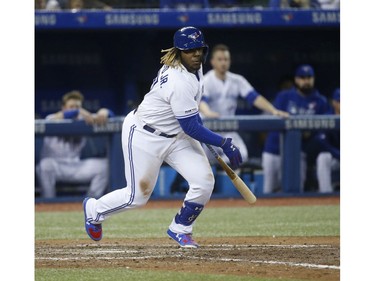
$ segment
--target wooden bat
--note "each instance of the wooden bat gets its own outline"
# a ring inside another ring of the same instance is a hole
[[[212,147],[211,145],[207,144],[205,144],[217,160],[219,163],[231,180],[233,184],[240,193],[245,200],[246,201],[250,204],[254,204],[257,200],[255,196],[250,189],[243,181],[229,166],[218,154]]]

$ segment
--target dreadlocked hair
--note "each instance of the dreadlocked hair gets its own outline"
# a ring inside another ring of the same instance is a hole
[[[180,54],[178,49],[174,47],[171,48],[163,50],[165,49],[160,50],[162,51],[160,52],[165,53],[161,58],[160,63],[172,67],[176,67],[181,65]]]

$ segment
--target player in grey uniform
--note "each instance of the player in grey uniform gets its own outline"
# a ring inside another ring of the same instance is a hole
[[[189,184],[189,188],[181,208],[172,220],[167,231],[168,236],[173,239],[182,247],[197,248],[198,244],[192,239],[193,225],[197,218],[210,198],[214,184],[214,179],[211,167],[200,142],[221,147],[235,169],[242,163],[241,154],[230,138],[226,138],[214,133],[203,126],[199,114],[199,104],[203,91],[203,82],[202,65],[208,52],[208,47],[200,30],[194,27],[185,27],[178,30],[174,35],[174,47],[162,51],[164,54],[161,59],[162,66],[152,84],[150,89],[137,109],[129,113],[124,120],[122,131],[122,146],[125,165],[126,187],[111,192],[98,199],[86,198],[83,203],[86,231],[90,238],[98,242],[102,237],[102,222],[111,215],[142,206],[147,203],[155,186],[161,165],[166,162],[186,179]]]
[[[41,154],[41,159],[36,169],[37,174],[42,190],[41,194],[43,198],[54,198],[56,195],[56,182],[85,183],[89,183],[90,185],[87,195],[93,197],[98,198],[102,196],[109,183],[108,158],[94,158],[80,159],[81,152],[86,143],[86,138],[80,136],[74,137],[73,136],[61,137],[54,136],[44,138]],[[90,124],[104,124],[109,116],[114,115],[110,110],[103,108],[99,110],[95,115],[82,108],[83,96],[79,91],[72,91],[64,95],[62,99],[62,110],[56,113],[47,116],[46,120],[60,120],[67,119],[84,120]]]
[[[212,118],[227,117],[234,116],[237,106],[238,98],[241,97],[245,99],[250,106],[254,106],[261,110],[276,116],[285,117],[289,115],[287,112],[276,109],[270,102],[257,92],[249,82],[241,75],[233,73],[229,71],[231,63],[230,51],[227,45],[219,44],[212,49],[210,61],[213,69],[206,73],[203,80],[205,89],[200,105],[200,111],[204,117]],[[226,132],[221,135],[225,137],[230,136],[236,144],[240,150],[244,161],[248,160],[248,153],[246,145],[240,135],[236,132]],[[206,153],[212,165],[216,160],[205,146]],[[221,157],[224,154],[220,151],[217,151]]]

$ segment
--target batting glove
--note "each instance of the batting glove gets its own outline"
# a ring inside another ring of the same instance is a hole
[[[242,157],[238,147],[237,147],[232,143],[232,139],[230,138],[225,138],[224,141],[223,145],[220,147],[224,150],[223,151],[230,161],[231,164],[233,168],[234,169],[240,168],[239,167],[243,160],[242,161]]]

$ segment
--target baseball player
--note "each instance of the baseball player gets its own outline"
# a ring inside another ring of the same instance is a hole
[[[229,47],[223,44],[218,44],[212,49],[210,62],[213,69],[207,72],[204,76],[203,82],[205,91],[200,104],[200,111],[204,117],[214,118],[234,116],[236,111],[238,98],[241,97],[245,99],[250,106],[255,106],[259,109],[277,116],[284,117],[290,116],[287,112],[275,108],[270,102],[257,92],[249,82],[242,76],[229,71],[231,62]],[[243,140],[237,132],[226,132],[221,135],[225,137],[230,136],[236,144],[240,150],[244,161],[248,160],[248,153],[247,148]],[[205,150],[211,163],[215,163],[215,159],[205,146]],[[217,151],[221,157],[224,154],[220,151]]]
[[[203,92],[203,82],[202,65],[208,53],[208,46],[205,42],[203,34],[200,30],[194,27],[189,26],[180,29],[174,33],[173,47],[162,51],[161,65],[163,64],[153,82],[150,89],[137,109],[129,113],[124,120],[122,130],[122,145],[127,186],[107,194],[97,200],[92,198],[86,198],[83,202],[86,232],[92,240],[99,241],[102,237],[102,222],[112,215],[144,205],[149,199],[156,183],[160,168],[164,161],[182,175],[190,185],[181,208],[172,220],[167,231],[168,236],[174,240],[182,247],[197,248],[198,244],[192,239],[193,225],[209,200],[214,186],[214,179],[211,167],[200,142],[223,148],[225,154],[230,160],[231,165],[236,168],[241,164],[242,160],[240,151],[232,142],[231,138],[225,138],[209,130],[203,126],[199,114],[199,105]]]
[[[104,158],[94,158],[80,159],[81,152],[87,142],[86,138],[80,136],[76,137],[60,137],[55,136],[51,137],[44,137],[41,153],[41,159],[36,169],[37,174],[41,187],[41,196],[44,198],[52,198],[56,196],[56,182],[85,183],[91,183],[87,194],[92,197],[99,198],[104,192],[108,185],[109,180],[108,159]],[[61,120],[65,119],[84,120],[89,124],[104,124],[108,118],[114,116],[113,112],[105,108],[100,109],[95,115],[81,107],[85,97],[78,91],[72,91],[65,94],[62,98],[62,110],[56,113],[47,116],[46,120]]]
[[[284,90],[278,93],[274,102],[274,106],[279,109],[287,111],[291,115],[310,115],[329,114],[329,105],[326,98],[319,93],[314,87],[315,81],[315,74],[312,66],[304,64],[306,65],[300,65],[296,70],[294,80],[296,86],[288,90]],[[276,191],[281,186],[281,167],[280,144],[280,132],[269,132],[265,144],[264,150],[262,154],[262,163],[264,175],[264,181],[263,192],[267,194]],[[315,136],[308,132],[306,132],[302,139],[301,168],[301,182],[300,187],[302,192],[305,183],[307,166],[306,161],[306,146]]]
[[[318,154],[316,162],[318,183],[319,185],[319,192],[326,193],[333,192],[334,190],[332,183],[332,171],[338,171],[340,168],[340,131],[328,131],[323,133],[319,133],[318,138],[320,146],[321,152]],[[334,114],[340,115],[340,90],[339,88],[334,91],[332,98],[332,102]]]

